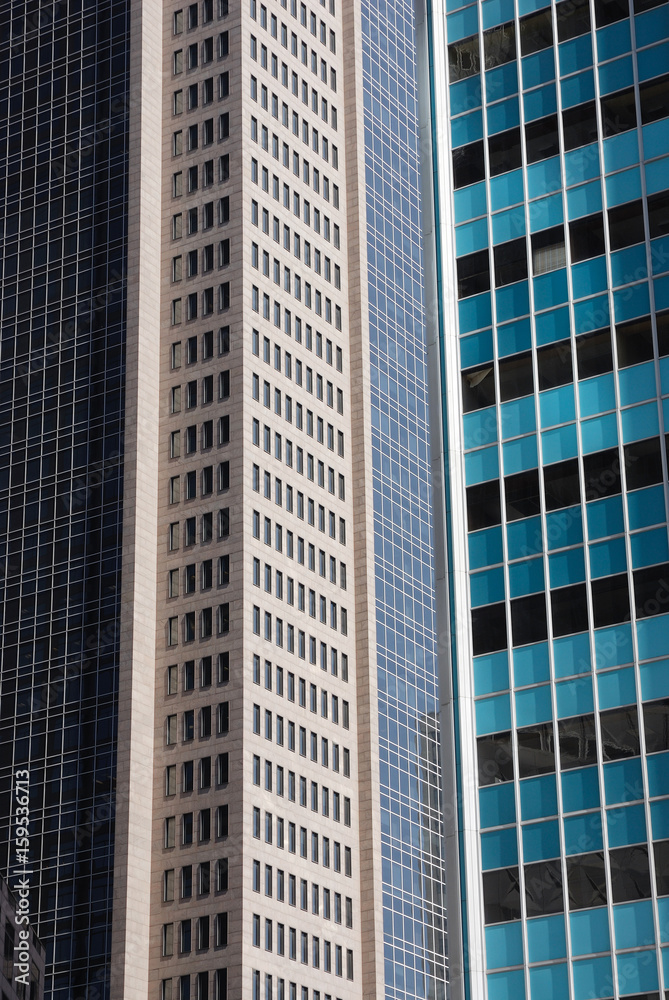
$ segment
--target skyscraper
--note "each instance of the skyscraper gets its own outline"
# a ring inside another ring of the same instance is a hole
[[[668,4],[645,0],[481,2],[465,6],[451,0],[419,11],[423,76],[424,203],[437,548],[437,600],[444,642],[441,671],[445,781],[450,957],[453,997],[573,1000],[629,996],[657,999],[669,990],[668,907],[669,835],[668,812],[669,582],[667,449],[669,380],[668,176],[669,146]]]
[[[442,995],[445,974],[426,416],[421,311],[415,90],[409,7],[393,27],[379,9],[331,0],[124,4],[84,1],[42,7],[14,2],[3,7],[4,247],[2,341],[5,557],[1,704],[3,756],[3,869],[15,870],[16,774],[30,773],[31,918],[46,946],[46,996],[178,1000],[324,1000],[372,995],[406,998]],[[393,216],[402,256],[386,232],[387,302],[377,299],[381,222],[366,223],[371,208]],[[391,151],[386,110],[403,117]],[[388,45],[392,79],[377,79]]]

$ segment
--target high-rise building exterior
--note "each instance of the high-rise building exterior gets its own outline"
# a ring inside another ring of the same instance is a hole
[[[443,996],[446,972],[430,528],[412,15],[406,6],[389,22],[382,8],[332,0],[202,0],[4,4],[2,53],[4,220],[2,295],[4,624],[0,704],[2,757],[2,867],[11,877],[16,865],[17,778],[29,773],[30,918],[46,946],[46,996],[176,1000],[321,1000],[384,996],[397,1000]],[[387,291],[378,296],[385,255]]]
[[[428,3],[418,11],[423,91],[424,219],[437,560],[437,605],[443,642],[441,676],[445,803],[451,981],[453,997],[573,1000],[666,996],[669,989],[669,728],[669,584],[667,443],[669,428],[669,5],[651,0],[582,0],[461,3]]]

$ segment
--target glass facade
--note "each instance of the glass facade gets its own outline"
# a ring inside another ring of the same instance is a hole
[[[21,2],[3,3],[0,102],[3,242],[1,360],[0,516],[2,527],[2,670],[0,694],[1,794],[0,868],[11,873],[16,863],[12,837],[14,772],[30,769],[30,863],[33,873],[29,910],[47,950],[46,997],[108,996],[114,831],[123,457],[129,3],[84,2],[38,6]]]
[[[413,6],[409,3],[364,2],[361,9],[371,387],[371,409],[375,552],[379,737],[383,882],[383,924],[386,1000],[444,997],[446,976],[446,924],[443,891],[435,619],[433,608],[431,505],[421,236],[416,63]]]
[[[669,4],[644,0],[483,2],[461,7],[457,0],[426,14],[432,56],[445,30],[449,54],[440,80],[438,62],[426,91],[435,163],[433,191],[440,317],[441,400],[449,524],[467,530],[467,550],[453,538],[453,569],[468,573],[468,590],[451,575],[450,612],[469,624],[467,637],[457,636],[447,684],[456,696],[451,728],[456,762],[464,960],[457,995],[475,995],[485,981],[488,1000],[516,997],[580,1000],[627,996],[657,998],[669,989],[669,549],[668,545],[669,339]],[[447,118],[450,147],[436,137]]]

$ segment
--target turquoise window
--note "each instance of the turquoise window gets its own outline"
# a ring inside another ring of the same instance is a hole
[[[572,942],[572,951],[575,956],[580,956],[610,950],[610,938],[608,918],[608,911],[606,907],[600,907],[572,912],[569,917]],[[585,963],[575,963],[574,972],[576,977],[576,966],[582,967]]]
[[[636,278],[645,277],[646,272],[645,259],[646,255],[645,242],[615,252],[610,255],[612,282],[613,287],[627,285]]]
[[[492,236],[494,244],[502,243],[525,234],[525,213],[523,207],[516,207],[496,214],[492,216]]]
[[[620,322],[648,314],[650,307],[650,296],[648,283],[645,281],[639,284],[615,291],[613,295],[615,321]]]
[[[487,129],[488,135],[494,135],[501,131],[505,131],[518,125],[520,119],[518,97],[514,96],[505,100],[492,105],[488,108],[487,115]]]
[[[491,322],[491,300],[489,291],[463,300],[458,303],[459,327],[461,333],[473,332],[478,329],[490,326]]]
[[[652,44],[661,38],[669,36],[669,9],[664,4],[657,8],[635,16],[635,31],[637,48]]]
[[[454,115],[469,111],[481,105],[481,78],[477,75],[457,82],[450,85],[449,92],[451,110],[451,114]]]
[[[652,837],[657,840],[669,838],[669,799],[663,799],[652,802],[650,806]],[[666,933],[668,941],[669,939],[669,924],[667,924]]]
[[[456,190],[454,194],[455,223],[459,223],[485,214],[487,210],[486,187],[484,181]]]
[[[636,165],[640,160],[638,136],[635,129],[604,139],[602,144],[605,168],[607,173],[626,167]]]
[[[576,425],[572,424],[545,431],[541,434],[543,463],[548,464],[576,457],[578,450],[578,443]]]
[[[575,417],[574,388],[571,383],[557,388],[544,391],[539,394],[539,398],[541,425],[544,428],[573,421]]]
[[[495,212],[523,201],[524,195],[524,185],[523,172],[520,168],[491,178],[490,185],[491,211]]]
[[[600,710],[636,703],[636,685],[634,667],[629,667],[620,669],[608,671],[599,675],[597,680],[599,704]]]
[[[523,88],[527,89],[539,86],[555,79],[555,66],[553,50],[552,46],[525,57],[521,60],[522,68]]]
[[[568,41],[561,43],[558,47],[560,74],[565,75],[582,69],[592,64],[592,44],[591,35],[587,33]]]
[[[652,268],[653,274],[660,274],[666,272],[669,268],[668,262],[669,256],[669,236],[665,235],[651,241],[651,250]],[[657,294],[659,282],[654,283]],[[656,293],[656,298],[659,298]]]
[[[582,449],[584,455],[615,447],[618,443],[618,433],[616,413],[609,413],[605,415],[583,420],[581,424],[581,431]]]
[[[449,15],[447,19],[447,33],[449,44],[474,34],[478,31],[478,4],[474,4],[465,7],[456,12]]]
[[[590,640],[588,632],[570,636],[553,640],[553,653],[555,676],[561,678],[589,672],[591,668]]]
[[[591,416],[609,410],[613,410],[616,406],[614,379],[612,372],[579,382],[579,399],[582,417]]]
[[[537,89],[526,92],[523,96],[523,106],[526,121],[532,121],[554,113],[557,107],[557,102],[556,87],[554,83],[549,83]],[[548,50],[551,54],[552,59],[552,50]]]
[[[556,588],[579,582],[585,579],[584,549],[580,547],[549,555],[550,588]]]
[[[653,797],[665,795],[669,795],[669,751],[660,753],[647,756],[646,762],[648,775],[649,796]]]
[[[505,731],[510,729],[510,711],[509,694],[477,700],[476,705],[477,735]]]
[[[561,913],[551,916],[534,918],[527,921],[526,926],[528,945],[528,961],[533,962],[546,962],[565,957],[566,953],[566,945],[564,917]]]
[[[568,300],[567,273],[566,269],[561,269],[533,278],[533,286],[536,305],[538,309],[550,308]]]
[[[550,774],[534,778],[523,779],[519,783],[522,820],[530,820],[554,816],[557,812],[557,800],[555,780],[555,775]]]
[[[627,567],[625,544],[625,539],[621,537],[602,542],[591,544],[589,548],[591,571],[591,577],[597,578],[625,572]]]
[[[658,989],[658,974],[655,953],[650,954],[643,952],[629,952],[616,956],[618,975],[625,978],[625,991],[634,994],[644,993]]]
[[[481,834],[481,845],[483,870],[514,866],[518,863],[518,857],[516,827],[514,826]],[[504,964],[516,964],[514,963],[499,963]]]
[[[468,537],[470,569],[475,569],[501,562],[503,558],[502,539],[502,530],[500,525],[479,531],[470,533]]]
[[[535,316],[535,326],[537,346],[542,346],[562,339],[570,335],[570,326],[569,311],[566,306],[549,312],[545,312]]]
[[[499,477],[499,467],[498,450],[496,446],[492,446],[468,453],[465,457],[465,478],[468,486]]]
[[[637,58],[639,79],[642,82],[665,72],[669,62],[669,42],[665,41],[648,49],[638,54]]]
[[[579,183],[599,177],[600,171],[599,145],[595,143],[564,153],[565,170],[569,185]]]
[[[492,360],[493,354],[492,329],[487,329],[475,334],[460,338],[460,351],[461,365],[463,369]]]
[[[523,859],[525,863],[539,861],[559,857],[560,851],[559,829],[557,820],[550,820],[537,823],[526,824],[522,826]],[[538,958],[530,958],[531,961],[542,961]]]
[[[619,533],[624,530],[622,503],[622,496],[613,496],[590,502],[586,504],[586,512],[588,536],[591,540]]]
[[[563,203],[561,193],[557,193],[547,197],[541,198],[531,202],[529,207],[530,215],[530,229],[533,233],[562,223],[564,218],[563,211]]]
[[[572,964],[574,983],[574,1000],[591,1000],[592,996],[597,996],[601,988],[602,983],[611,981],[611,960],[610,956],[597,957],[599,958],[583,959]]]
[[[496,331],[497,337],[498,355],[502,357],[527,350],[531,347],[531,326],[529,318],[518,320],[498,326]]]
[[[575,299],[592,295],[607,288],[608,282],[606,263],[606,258],[602,256],[573,265],[571,269],[573,293]]]
[[[471,607],[477,607],[498,602],[504,600],[505,593],[504,578],[504,572],[502,566],[493,569],[485,570],[481,572],[470,574],[470,591]]]
[[[508,655],[506,651],[473,658],[475,695],[484,695],[509,689],[509,683]]]
[[[552,714],[551,686],[548,684],[517,691],[515,695],[516,719],[516,724],[521,727],[551,720]]]
[[[669,152],[669,130],[665,119],[642,127],[644,155],[646,161]]]
[[[537,516],[509,523],[506,528],[508,556],[509,560],[513,560],[542,552],[542,533],[541,518]]]
[[[523,969],[487,974],[487,990],[488,1000],[525,1000],[526,996]]]
[[[502,438],[505,439],[519,436],[535,429],[535,401],[533,396],[528,396],[520,399],[514,400],[501,404],[500,410],[501,416]]]
[[[611,627],[596,629],[594,633],[596,668],[598,670],[621,665],[631,662],[633,658],[631,634],[631,627],[628,623]]]
[[[627,493],[627,506],[630,529],[632,530],[664,522],[667,516],[664,499],[664,491],[662,486],[658,485],[632,492]]]
[[[565,509],[561,511],[552,512],[546,515],[546,523],[547,545],[549,551],[572,545],[577,545],[583,543],[582,514],[580,506]]]
[[[589,69],[575,75],[562,80],[561,85],[562,104],[563,108],[569,108],[594,99],[594,77],[592,69]]]
[[[563,807],[565,813],[581,811],[600,807],[598,776],[597,766],[593,766],[564,772],[561,776]]]
[[[512,441],[504,442],[502,446],[504,470],[504,475],[512,475],[536,467],[538,463],[536,434],[532,434]]]
[[[606,805],[611,805],[643,799],[643,784],[641,772],[641,763],[640,758],[632,758],[632,759],[608,762],[603,767]]]
[[[488,232],[487,221],[484,217],[472,222],[461,225],[456,228],[456,255],[461,256],[488,247]]]
[[[600,91],[602,95],[633,85],[634,81],[633,68],[633,64],[631,55],[627,55],[605,64],[599,67],[598,72]]]
[[[605,181],[608,207],[624,203],[641,197],[642,193],[641,186],[640,167],[636,166],[608,176]],[[611,255],[613,261],[621,252],[621,250]],[[614,284],[626,283],[623,281],[619,281]],[[631,280],[628,276],[627,283]]]
[[[518,91],[518,84],[517,63],[514,61],[490,70],[485,73],[485,80],[486,102],[492,102],[517,93]]]
[[[544,196],[550,192],[559,190],[562,185],[562,178],[560,157],[553,157],[528,165],[527,168],[528,196],[530,200]]]
[[[574,331],[576,335],[589,332],[594,328],[600,328],[606,326],[610,323],[610,312],[608,296],[600,296],[580,301],[574,304]]]
[[[513,781],[503,784],[485,787],[479,790],[479,809],[482,828],[494,827],[516,823],[516,814]]]
[[[518,687],[541,683],[550,680],[550,668],[547,643],[539,643],[513,649],[513,668],[514,686]]]
[[[669,547],[666,528],[662,527],[654,530],[638,533],[631,536],[632,561],[634,569],[659,563],[669,561]]]
[[[515,598],[538,592],[544,589],[545,583],[544,579],[543,560],[541,556],[510,564],[509,569],[509,579],[510,597]],[[516,684],[520,683],[516,679]]]
[[[630,28],[629,19],[624,19],[596,31],[597,47],[597,57],[600,62],[610,59],[629,51],[631,47]]]
[[[521,281],[495,290],[495,297],[498,321],[502,322],[529,313],[529,294],[527,281]]]
[[[669,173],[669,158],[665,158],[653,161],[645,164],[645,170],[646,188],[648,195],[662,191],[666,188],[667,180],[666,180]]]
[[[648,700],[665,697],[669,697],[669,658],[651,663],[641,664],[639,669],[642,699]]]
[[[565,855],[572,855],[601,850],[603,843],[601,811],[599,809],[593,812],[566,817],[563,821],[565,844]],[[578,953],[583,954],[603,949],[589,947]]]
[[[620,398],[621,406],[625,406],[652,398],[654,399],[656,394],[654,365],[652,361],[621,370],[618,375]]]
[[[522,925],[520,921],[490,926],[485,928],[486,954],[486,964],[488,969],[492,969],[522,964],[523,960]]]
[[[587,714],[593,711],[594,704],[593,700],[592,679],[588,676],[581,676],[575,679],[556,683],[556,701],[558,718],[566,718],[571,716]]]
[[[463,415],[463,431],[464,445],[466,449],[476,448],[493,443],[497,440],[497,417],[495,406],[475,411]]]
[[[567,201],[569,220],[574,219],[600,211],[602,207],[602,201],[601,182],[599,178],[572,188],[567,191]],[[584,266],[580,263],[579,267]]]
[[[643,842],[647,839],[647,835],[644,808],[643,804],[618,807],[606,811],[609,846],[613,848]]]
[[[568,971],[566,962],[544,966],[538,966],[530,968],[530,990],[532,1000],[545,1000],[549,997],[554,998],[569,997]]]
[[[660,434],[657,404],[654,402],[632,407],[622,411],[622,421],[623,443],[627,443]]]

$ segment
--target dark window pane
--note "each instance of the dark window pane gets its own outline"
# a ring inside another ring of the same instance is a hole
[[[563,114],[564,144],[565,150],[571,150],[597,141],[598,134],[595,102],[591,101],[565,110]]]
[[[658,346],[658,352],[660,357],[669,355],[669,310],[655,314],[656,315]]]
[[[646,124],[669,116],[669,74],[662,77],[640,84],[639,91],[642,124]]]
[[[549,465],[544,467],[544,482],[547,510],[553,510],[574,505],[580,502],[578,462],[575,458],[566,461]]]
[[[566,266],[564,226],[560,225],[540,232],[531,237],[533,274],[537,275]]]
[[[490,137],[488,141],[489,153],[489,166],[491,177],[520,167],[522,162],[520,136],[520,128],[514,128]]]
[[[589,378],[613,370],[613,364],[610,329],[605,329],[582,334],[576,340],[578,375],[579,379]]]
[[[645,237],[642,202],[638,200],[608,210],[609,233],[611,250],[618,250],[644,241]]]
[[[555,772],[555,745],[553,727],[552,722],[517,730],[519,778],[522,778]]]
[[[616,339],[618,359],[618,366],[622,368],[653,359],[653,342],[651,320],[650,315],[636,320],[616,326]]]
[[[474,656],[507,648],[506,619],[506,610],[504,602],[472,610],[471,616],[472,620],[472,639]]]
[[[511,736],[510,732],[504,732],[481,737],[477,741],[479,785],[483,786],[513,780],[514,775]]]
[[[661,460],[661,443],[659,438],[650,438],[642,441],[634,442],[623,448],[627,485],[628,491],[659,483],[663,481],[663,476]]]
[[[599,28],[613,23],[623,19],[629,16],[629,11],[628,0],[595,0],[595,13],[596,27]]]
[[[448,47],[449,59],[449,77],[451,82],[467,78],[480,72],[479,37],[474,35]]]
[[[669,699],[661,700],[643,704],[644,725],[646,748],[646,753],[652,753],[669,750]]]
[[[591,25],[589,3],[585,0],[567,0],[556,5],[556,17],[559,43],[590,32]]]
[[[605,137],[613,136],[636,127],[636,112],[633,87],[614,93],[601,99],[603,133]]]
[[[600,719],[603,761],[608,761],[631,758],[639,755],[640,751],[638,719],[636,705],[622,707],[600,713]],[[642,788],[640,794],[635,797],[642,798]]]
[[[651,240],[669,233],[669,192],[665,191],[664,192],[649,196],[648,201],[649,232]]]
[[[563,770],[597,763],[596,731],[595,729],[594,714],[572,718],[558,721],[558,728],[560,751],[560,765]]]
[[[496,396],[495,389],[494,368],[491,361],[490,366],[475,368],[462,373],[463,412],[469,412],[489,406],[494,404]],[[496,425],[493,415],[491,431]]]
[[[586,588],[586,584],[578,584],[551,591],[551,601],[553,633],[556,637],[583,632],[588,629],[588,614]]]
[[[625,573],[592,581],[593,618],[595,628],[627,621],[630,617],[628,577]]]
[[[514,355],[499,362],[500,401],[505,401],[523,396],[530,395],[533,391],[534,386],[532,368],[532,359],[530,351],[522,354]]]
[[[524,866],[527,917],[563,912],[564,907],[561,866],[559,860],[555,860]]]
[[[458,280],[458,298],[463,298],[486,291],[490,288],[490,274],[488,254],[488,250],[484,250],[459,258],[457,262]]]
[[[551,115],[528,124],[525,126],[527,157],[528,163],[534,162],[557,155],[560,152],[557,121],[557,115]]]
[[[487,70],[516,59],[515,23],[511,21],[488,30],[483,33],[485,68]]]
[[[635,571],[633,575],[634,583],[635,608],[637,618],[643,618],[665,613],[669,608],[669,564],[660,564],[660,565]]]
[[[526,240],[524,237],[494,247],[495,277],[495,283],[498,287],[516,282],[527,278],[528,273]]]
[[[550,7],[520,19],[520,35],[521,55],[525,56],[552,46],[553,42],[553,33]]]
[[[483,883],[485,914],[485,923],[489,924],[518,919],[521,915],[521,910],[518,868],[514,867],[483,873]]]
[[[455,149],[453,153],[453,167],[454,187],[457,189],[485,179],[484,149],[482,140]]]
[[[655,864],[657,891],[658,896],[669,895],[669,839],[654,843]]]
[[[571,343],[568,340],[537,349],[539,389],[544,390],[567,384],[573,381],[573,373]]]
[[[609,853],[611,872],[613,903],[650,898],[651,894],[651,889],[647,845],[613,849]]]
[[[506,510],[507,521],[515,520],[540,513],[539,481],[537,468],[504,479]]]
[[[569,902],[570,909],[581,909],[605,905],[607,901],[604,858],[603,853],[597,852],[566,859],[567,871]]]
[[[602,213],[597,213],[570,223],[569,227],[570,243],[572,262],[577,262],[602,255],[605,250],[603,220]]]
[[[592,454],[584,457],[585,495],[588,501],[621,493],[620,467],[620,459],[618,449],[614,448]]]
[[[467,488],[468,531],[472,531],[501,523],[501,513],[499,483],[497,479]]]
[[[513,640],[514,646],[524,645],[546,639],[547,635],[546,604],[544,592],[536,595],[511,600],[511,613]]]

